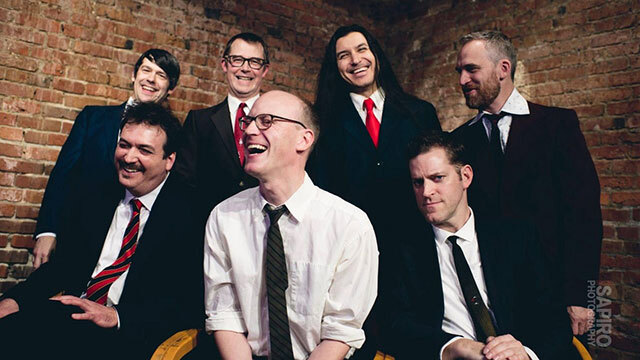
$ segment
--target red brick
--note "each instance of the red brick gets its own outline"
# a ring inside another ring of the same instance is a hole
[[[8,243],[8,235],[4,234],[0,234],[0,248],[5,247]]]
[[[640,227],[636,226],[635,227],[631,226],[633,227],[620,227],[616,228],[616,231],[619,239],[628,240],[639,240],[640,238]]]
[[[42,189],[46,186],[48,178],[44,176],[24,175],[16,175],[15,184],[16,186],[22,188]]]
[[[59,152],[57,149],[53,149],[41,147],[33,146],[27,146],[24,153],[24,158],[27,159],[54,161],[56,160]]]
[[[23,130],[18,128],[8,127],[0,127],[0,139],[3,139],[13,141],[21,141],[23,137]]]
[[[0,185],[3,186],[12,186],[14,183],[15,178],[15,174],[12,173],[0,172]]]
[[[631,210],[627,209],[608,209],[602,208],[602,216],[604,221],[623,222],[629,221],[631,218]]]
[[[60,78],[55,78],[53,82],[53,88],[59,90],[72,93],[79,94],[83,94],[85,90],[85,86],[81,83]]]
[[[611,197],[613,202],[617,204],[628,206],[635,206],[640,205],[640,192],[620,192],[618,193],[613,193]]]
[[[14,216],[16,210],[16,206],[12,204],[2,203],[0,203],[0,216],[5,217],[13,217],[13,214]]]
[[[8,266],[5,264],[0,264],[0,278],[6,278],[7,276],[7,270]]]
[[[0,158],[0,171],[8,171],[20,173],[24,173],[41,174],[43,171],[43,165],[38,163],[28,162],[14,159]]]
[[[40,190],[39,191],[31,190],[26,190],[25,193],[25,201],[28,203],[36,204],[40,204],[42,201],[43,196],[44,192]]]
[[[17,248],[27,248],[31,249],[34,247],[35,243],[33,236],[29,235],[13,235],[11,238],[11,243],[12,247]]]
[[[12,220],[0,218],[0,231],[4,232],[17,233],[32,233],[35,229],[35,221],[25,220],[27,221]]]
[[[5,143],[0,143],[0,155],[2,155],[12,157],[21,157],[23,152],[23,150],[22,146],[18,145],[14,145]]]
[[[26,263],[29,257],[28,251],[24,250],[12,250],[0,249],[0,262],[9,263]]]
[[[65,95],[63,100],[64,105],[72,108],[81,109],[88,105],[105,105],[106,101],[102,99],[96,98],[89,98],[81,96]]]

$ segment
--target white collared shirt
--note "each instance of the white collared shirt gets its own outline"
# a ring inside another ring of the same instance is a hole
[[[237,98],[230,94],[228,94],[227,96],[228,110],[229,108],[231,126],[232,132],[235,128],[235,119],[238,108],[241,103],[243,102],[247,105],[243,110],[245,115],[249,114],[249,113],[255,102],[261,94],[258,94],[251,98],[245,101],[241,101],[241,100]]]
[[[294,359],[306,359],[323,339],[339,340],[351,347],[349,355],[363,344],[366,336],[361,328],[376,298],[377,288],[378,254],[374,231],[365,213],[356,207],[314,185],[306,173],[303,184],[284,204],[288,209],[278,222],[282,237],[286,260],[289,286],[285,292]],[[205,327],[207,331],[224,330],[245,333],[253,354],[257,356],[267,356],[269,351],[268,309],[265,278],[266,234],[269,227],[269,219],[263,209],[267,202],[256,187],[244,191],[224,201],[214,208],[206,225],[204,270],[205,276],[205,309],[207,317]]]
[[[97,264],[92,274],[92,279],[103,270],[111,265],[117,259],[122,243],[126,228],[131,218],[132,212],[130,201],[135,198],[128,190],[125,190],[125,196],[119,203],[113,217]],[[143,231],[154,203],[166,180],[166,177],[162,183],[149,193],[137,198],[141,201],[142,205],[139,218],[140,222],[138,233],[138,242],[142,235]],[[107,306],[118,305],[123,290],[128,272],[128,268],[117,280],[113,282],[109,289],[107,299]]]
[[[385,97],[384,91],[379,87],[369,98],[373,99],[374,105],[373,112],[378,121],[381,123],[383,111],[384,107]],[[349,95],[356,109],[364,124],[366,125],[366,118],[367,112],[364,106],[364,102],[367,98],[367,97],[351,92]]]
[[[508,139],[509,132],[512,120],[512,115],[528,115],[530,112],[526,99],[514,88],[509,97],[499,112],[503,112],[504,116],[500,118],[497,124],[500,134],[500,141],[503,152],[505,151]],[[484,118],[483,123],[487,136],[490,140],[490,136],[492,124],[489,119]],[[469,127],[481,119],[486,114],[490,114],[489,112],[481,111],[476,116],[469,124]]]
[[[453,256],[452,245],[446,238],[453,235],[458,237],[457,243],[462,250],[473,276],[481,297],[488,309],[491,309],[481,261],[473,212],[469,207],[470,217],[455,234],[432,225],[435,239],[443,291],[444,309],[442,331],[451,334],[458,335],[441,347],[440,356],[442,360],[442,353],[447,346],[460,338],[476,340],[476,333],[471,315],[468,310],[456,270]],[[525,350],[532,360],[539,360],[534,352],[525,346]]]

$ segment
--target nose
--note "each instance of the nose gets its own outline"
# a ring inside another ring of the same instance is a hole
[[[358,64],[361,60],[361,56],[356,52],[351,54],[351,63],[355,65],[356,64]]]
[[[427,198],[432,196],[434,192],[434,188],[435,188],[429,181],[425,181],[424,183],[423,190],[423,197],[427,197]]]
[[[241,68],[241,70],[246,72],[247,71],[251,71],[251,69],[249,65],[249,61],[247,60],[245,60],[242,65]]]
[[[132,163],[136,161],[136,157],[135,150],[132,148],[128,149],[126,149],[124,154],[122,158],[127,163]]]
[[[459,84],[460,86],[464,86],[466,84],[470,81],[470,77],[467,71],[463,70],[462,70],[459,75]]]
[[[258,120],[253,120],[255,121],[251,121],[248,126],[244,129],[244,135],[258,134],[261,131],[257,128],[256,121]]]

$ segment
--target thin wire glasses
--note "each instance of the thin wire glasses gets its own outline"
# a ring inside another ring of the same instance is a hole
[[[260,114],[256,116],[250,116],[246,115],[241,117],[239,121],[240,121],[239,126],[242,131],[245,131],[254,120],[256,125],[259,130],[266,130],[272,126],[274,122],[279,121],[295,123],[301,126],[306,129],[306,126],[302,122],[295,120],[290,119],[275,115],[269,114]]]
[[[250,68],[256,70],[260,70],[266,63],[265,59],[258,58],[252,57],[254,58],[244,58],[243,56],[235,55],[228,55],[224,57],[227,62],[233,67],[242,67],[246,61],[248,63]]]

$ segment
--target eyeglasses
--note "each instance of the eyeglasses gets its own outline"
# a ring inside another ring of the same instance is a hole
[[[274,122],[279,121],[295,123],[301,126],[306,129],[306,126],[302,123],[298,121],[270,114],[260,114],[256,116],[242,116],[239,121],[240,121],[239,126],[242,131],[244,131],[248,128],[252,121],[256,121],[256,125],[259,130],[266,130],[272,126]]]
[[[245,62],[248,62],[250,68],[256,70],[260,69],[267,63],[264,59],[258,58],[252,57],[254,58],[244,58],[243,56],[235,55],[228,55],[223,58],[233,67],[239,67],[243,66]]]

